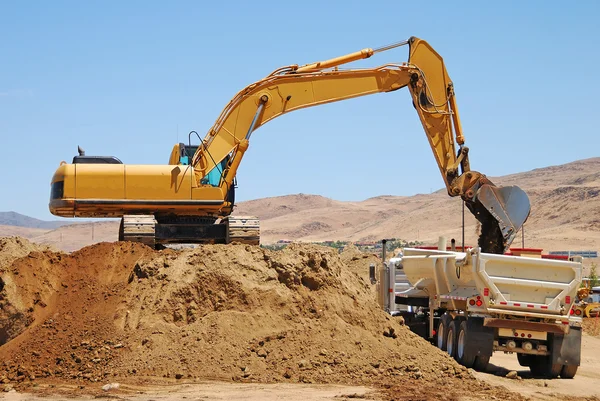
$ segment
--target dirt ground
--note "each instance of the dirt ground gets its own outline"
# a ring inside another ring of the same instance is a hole
[[[569,380],[559,379],[552,380],[536,379],[531,376],[528,368],[520,366],[515,355],[496,352],[491,358],[489,367],[486,372],[476,372],[475,377],[494,385],[503,386],[510,390],[524,395],[533,400],[600,400],[600,338],[584,334],[582,345],[582,361],[575,378]],[[505,377],[508,372],[515,370],[521,379],[509,379]]]
[[[69,254],[38,247],[21,238],[0,238],[0,389],[2,399],[116,398],[137,400],[178,399],[282,399],[465,400],[525,400],[521,395],[506,390],[514,383],[490,374],[484,376],[468,370],[407,329],[399,319],[390,317],[378,307],[365,273],[374,257],[350,248],[341,254],[330,248],[308,245],[293,245],[279,252],[246,245],[204,246],[195,249],[155,251],[138,243],[99,243]],[[104,391],[101,387],[118,382],[120,387]]]
[[[35,393],[20,393],[14,390],[0,395],[0,399],[10,400],[37,401],[54,401],[68,399],[75,401],[81,401],[99,398],[109,398],[136,401],[159,401],[199,400],[206,401],[228,400],[267,401],[283,400],[296,401],[313,401],[362,399],[368,401],[378,400],[370,396],[376,396],[376,390],[361,386],[326,385],[310,384],[260,384],[212,382],[176,384],[168,383],[149,385],[137,385],[119,384],[119,388],[105,392],[96,389],[82,388],[71,386],[59,386],[51,388],[38,389]]]

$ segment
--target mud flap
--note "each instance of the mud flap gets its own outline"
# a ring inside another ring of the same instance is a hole
[[[471,347],[476,356],[491,356],[493,352],[494,332],[494,328],[483,326],[483,318],[467,318],[467,332],[470,333],[469,338],[469,347]]]
[[[522,189],[517,186],[498,187],[484,183],[479,189],[476,198],[497,221],[503,237],[504,252],[508,250],[517,233],[529,216],[530,212],[530,202],[528,196]]]
[[[568,334],[564,335],[560,334],[552,334],[550,354],[551,356],[552,364],[569,365],[580,365],[581,357],[581,336],[582,338],[581,328],[575,327],[571,327]]]

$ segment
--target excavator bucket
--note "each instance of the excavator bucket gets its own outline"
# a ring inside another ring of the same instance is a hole
[[[530,204],[528,196],[522,189],[517,186],[497,187],[493,185],[485,184],[478,189],[476,197],[476,201],[482,205],[497,222],[502,239],[502,252],[508,251],[517,233],[521,228],[529,216],[530,212]],[[486,234],[483,231],[487,225],[483,223],[482,236]],[[486,241],[493,241],[493,237],[489,236]],[[500,243],[497,248],[500,249]],[[499,239],[499,235],[495,236]]]

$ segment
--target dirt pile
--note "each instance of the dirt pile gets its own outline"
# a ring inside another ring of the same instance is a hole
[[[31,252],[37,251],[40,252],[51,249],[46,246],[32,243],[23,237],[14,236],[12,237],[0,237],[0,270],[3,270],[11,264],[16,259],[26,256]]]
[[[366,277],[370,256],[364,257],[351,250],[340,255],[334,249],[307,245],[292,245],[281,251],[271,251],[248,245],[214,245],[179,251],[172,250],[154,251],[140,244],[126,243],[100,243],[68,255],[46,251],[35,251],[13,261],[1,276],[4,282],[11,276],[15,290],[10,293],[6,284],[0,293],[4,302],[15,304],[17,300],[29,306],[29,319],[11,331],[20,335],[0,347],[0,382],[29,386],[39,380],[71,380],[84,383],[155,378],[232,380],[236,381],[376,384],[413,383],[415,389],[427,384],[444,399],[450,399],[466,389],[484,395],[493,392],[446,355],[409,331],[399,320],[391,317],[378,308]]]
[[[36,319],[35,305],[45,306],[55,292],[57,287],[56,276],[50,267],[53,262],[60,259],[60,254],[53,254],[49,258],[43,253],[49,251],[47,247],[33,244],[24,238],[16,237],[0,238],[0,345],[8,342],[20,333]],[[28,264],[36,259],[43,259],[48,262],[41,264],[37,273],[26,268],[21,270],[20,266],[24,263]]]

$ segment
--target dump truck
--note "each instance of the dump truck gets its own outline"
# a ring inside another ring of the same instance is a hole
[[[493,352],[498,351],[516,354],[520,364],[530,368],[532,375],[549,378],[574,378],[581,360],[581,317],[574,315],[575,302],[582,277],[582,262],[580,258],[566,261],[485,253],[478,247],[465,248],[464,252],[449,251],[442,239],[437,249],[403,248],[401,256],[386,261],[384,252],[382,265],[378,271],[371,266],[371,283],[377,283],[379,304],[390,314],[402,316],[407,326],[467,367],[482,371],[486,369]]]

